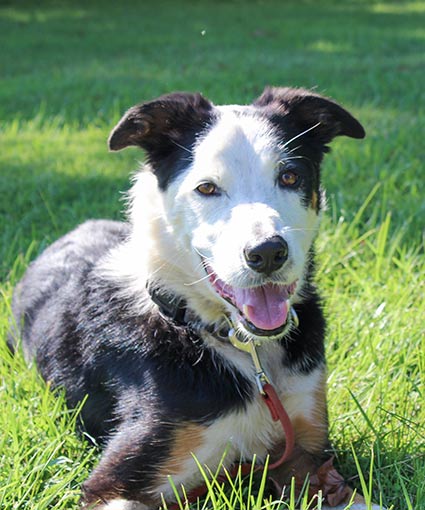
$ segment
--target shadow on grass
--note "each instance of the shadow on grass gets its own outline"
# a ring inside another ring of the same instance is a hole
[[[46,246],[85,220],[92,218],[123,219],[124,202],[122,192],[130,187],[128,175],[103,175],[100,170],[73,178],[72,176],[47,170],[36,174],[32,166],[19,163],[15,168],[8,166],[7,186],[0,177],[0,187],[2,191],[2,200],[0,204],[0,219],[5,228],[1,231],[0,261],[0,279],[5,279],[17,253],[24,254],[35,241],[38,246],[33,247],[31,258],[35,258]]]

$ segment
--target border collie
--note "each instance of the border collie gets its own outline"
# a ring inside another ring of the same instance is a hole
[[[253,104],[217,106],[198,93],[173,93],[129,109],[109,136],[109,147],[113,152],[133,145],[144,150],[147,158],[130,191],[129,222],[89,220],[51,245],[32,263],[16,289],[12,305],[27,362],[35,361],[44,379],[57,388],[64,388],[70,407],[87,398],[81,414],[86,431],[103,445],[103,455],[83,488],[82,507],[101,509],[147,509],[176,501],[168,477],[189,492],[203,481],[195,460],[215,472],[224,456],[224,467],[255,457],[259,463],[285,446],[285,430],[271,416],[257,389],[255,367],[249,354],[229,341],[230,333],[242,342],[255,344],[259,361],[291,420],[295,442],[291,457],[271,477],[280,490],[294,476],[301,485],[309,473],[312,489],[322,489],[324,504],[339,505],[352,493],[329,462],[324,341],[325,325],[320,300],[314,284],[314,243],[324,202],[319,167],[333,137],[341,135],[359,139],[366,135],[358,121],[334,101],[303,89],[267,87]],[[361,501],[354,508],[367,508]]]

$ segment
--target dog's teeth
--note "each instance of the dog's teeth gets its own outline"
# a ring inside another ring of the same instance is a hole
[[[296,328],[297,327],[299,326],[299,319],[297,314],[294,308],[290,306],[290,308],[289,308],[292,318],[293,322]]]
[[[248,317],[249,315],[248,305],[246,304],[244,304],[242,308],[242,309],[244,316]]]

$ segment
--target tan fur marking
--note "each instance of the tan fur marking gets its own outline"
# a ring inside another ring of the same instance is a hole
[[[311,205],[313,209],[317,211],[318,205],[318,195],[316,191],[313,191],[312,196]]]
[[[323,451],[323,447],[325,446],[327,437],[327,428],[325,424],[312,423],[303,417],[298,417],[292,422],[295,430],[295,438],[296,444],[300,446],[305,450],[311,453],[318,453]]]
[[[327,442],[328,429],[327,414],[326,391],[326,373],[323,372],[321,379],[317,388],[314,392],[314,400],[313,419],[309,420],[303,416],[298,416],[293,419],[293,424],[296,444],[308,452],[313,453],[321,453]]]
[[[191,454],[193,453],[202,446],[204,431],[205,433],[206,428],[195,424],[185,424],[176,431],[174,442],[170,455],[165,464],[159,469],[159,476],[162,477],[170,475],[177,475],[182,471],[185,461],[191,458]]]

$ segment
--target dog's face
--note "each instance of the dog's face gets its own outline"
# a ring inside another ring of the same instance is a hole
[[[321,206],[320,165],[327,144],[334,136],[343,135],[359,138],[364,136],[363,128],[350,114],[331,101],[303,90],[268,88],[253,105],[216,107],[200,95],[174,94],[132,109],[125,115],[111,135],[110,146],[114,151],[130,145],[139,145],[147,151],[150,166],[157,179],[161,205],[160,263],[154,269],[166,285],[171,266],[180,273],[181,288],[172,290],[183,295],[193,307],[202,302],[196,312],[204,319],[227,314],[243,333],[250,336],[273,337],[284,335],[291,325],[290,305],[302,299],[302,289],[312,243],[317,231]]]
[[[289,300],[301,282],[306,261],[318,222],[318,197],[318,170],[309,160],[285,147],[278,135],[268,121],[255,115],[255,110],[249,111],[220,108],[216,123],[195,146],[191,167],[171,182],[167,195],[167,210],[176,235],[184,243],[186,252],[192,258],[190,271],[194,281],[206,274],[210,276],[197,284],[211,294],[211,299],[220,300],[233,316],[233,322],[257,335],[275,336],[282,333],[288,323]]]

